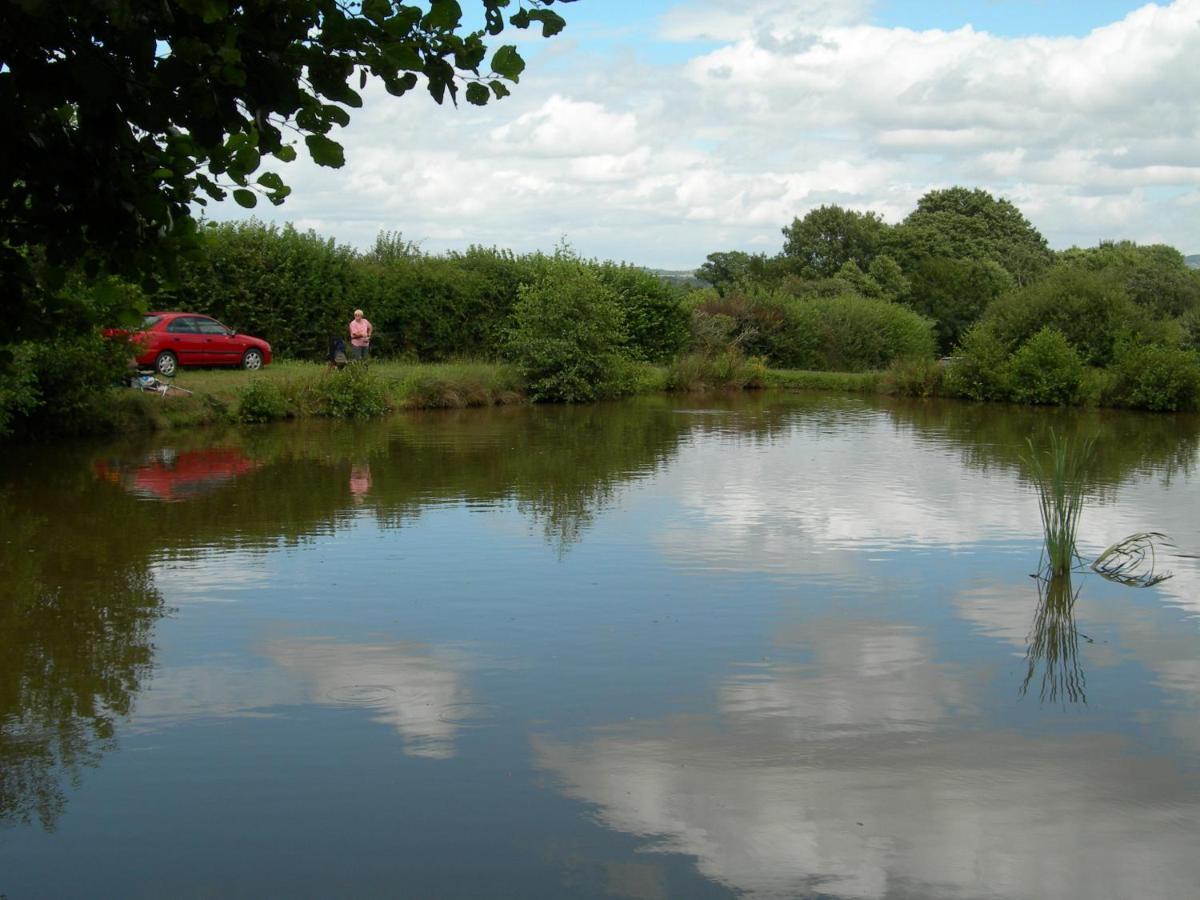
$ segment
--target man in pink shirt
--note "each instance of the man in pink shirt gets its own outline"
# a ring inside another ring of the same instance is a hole
[[[349,324],[349,329],[351,348],[351,355],[353,360],[366,360],[369,355],[369,349],[370,339],[373,332],[373,325],[365,318],[362,309],[356,309],[353,314],[354,318]]]

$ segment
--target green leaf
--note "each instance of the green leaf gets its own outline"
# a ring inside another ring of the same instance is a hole
[[[542,33],[543,37],[551,37],[561,32],[566,26],[566,21],[558,14],[549,10],[544,9],[531,11],[528,15],[529,19],[542,22]]]
[[[361,7],[362,14],[377,24],[381,24],[392,12],[390,0],[364,0]]]
[[[497,99],[498,99],[511,95],[509,89],[501,82],[497,80],[491,80],[489,85]]]
[[[345,161],[343,148],[340,144],[320,134],[315,134],[304,137],[311,157],[315,163],[322,166],[334,168],[339,168],[343,166]]]
[[[495,73],[511,81],[518,82],[519,76],[525,67],[525,63],[514,45],[504,45],[499,48],[493,56],[492,69]]]
[[[350,116],[345,110],[337,106],[331,105],[324,105],[322,108],[322,113],[325,119],[346,128],[350,123]]]
[[[273,191],[277,191],[283,188],[284,184],[281,178],[277,173],[271,172],[266,172],[257,177],[257,183]]]
[[[462,10],[457,0],[431,0],[429,13],[423,18],[423,23],[426,28],[432,30],[454,31],[458,26],[462,16]]]
[[[285,163],[294,161],[297,156],[295,148],[290,145],[281,145],[274,153],[275,158]]]
[[[393,78],[385,80],[385,87],[388,92],[395,96],[401,96],[416,86],[418,82],[418,76],[414,73],[410,72],[398,79]]]
[[[467,84],[466,93],[467,102],[473,105],[482,106],[486,105],[490,97],[489,89],[482,84],[475,82]]]
[[[257,196],[253,191],[242,188],[232,191],[234,200],[241,206],[248,209],[256,207],[257,202]]]

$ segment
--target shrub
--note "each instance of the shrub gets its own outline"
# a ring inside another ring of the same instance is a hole
[[[332,373],[321,380],[316,390],[316,411],[320,415],[336,418],[369,418],[385,414],[389,408],[386,386],[377,376],[372,375],[366,365],[354,364],[341,371]]]
[[[34,373],[28,368],[21,352],[14,352],[7,348],[0,348],[0,411],[0,438],[5,437],[12,432],[16,423],[30,414],[40,404],[41,396],[38,390]],[[6,361],[11,364],[11,368],[5,365]]]
[[[1009,355],[1008,347],[984,323],[978,323],[967,331],[955,355],[948,364],[944,378],[944,388],[949,395],[981,401],[1008,399],[1009,394],[1008,373],[1007,366]]]
[[[942,393],[944,377],[944,367],[938,360],[931,357],[909,357],[895,360],[885,374],[885,384],[889,392],[902,396],[919,397],[925,398],[937,396]]]
[[[287,414],[287,404],[280,388],[272,381],[259,377],[251,381],[239,394],[238,419],[243,422],[252,423],[269,422],[285,418]]]
[[[1061,405],[1073,403],[1078,397],[1083,371],[1083,366],[1078,355],[1062,333],[1047,325],[1021,346],[1009,361],[1009,385],[1012,399],[1022,403]]]
[[[1046,325],[1059,330],[1086,364],[1104,366],[1112,361],[1117,342],[1127,334],[1142,334],[1151,326],[1151,316],[1133,302],[1121,287],[1101,274],[1070,266],[1058,266],[1042,279],[1026,287],[1003,294],[990,304],[981,321],[991,332],[994,337],[1012,351],[1026,342]]]
[[[1182,331],[1181,345],[1186,349],[1196,350],[1200,351],[1200,310],[1193,310],[1182,317],[1179,321]]]
[[[665,386],[668,390],[685,391],[700,391],[718,389],[760,388],[765,386],[767,378],[767,367],[761,358],[748,358],[735,348],[728,348],[712,353],[691,353],[678,358],[667,369]]]
[[[680,291],[653,274],[637,266],[606,263],[596,267],[596,272],[602,282],[616,293],[622,312],[626,337],[624,347],[626,353],[633,358],[657,362],[670,358],[686,346],[689,335],[689,314],[682,304]]]
[[[848,294],[840,296],[789,301],[785,308],[786,320],[773,361],[780,365],[797,368],[855,372],[885,369],[895,359],[905,357],[933,357],[935,348],[933,323],[908,309],[887,301]]]
[[[525,378],[530,396],[535,400],[574,402],[594,400],[612,394],[621,356],[620,348],[625,338],[621,309],[615,292],[603,284],[597,275],[571,256],[563,254],[549,260],[545,270],[534,283],[521,286],[507,342],[508,353]]]
[[[13,348],[13,374],[6,378],[7,386],[0,384],[0,393],[8,395],[7,412],[0,410],[0,417],[8,415],[12,419],[6,427],[30,432],[74,434],[107,430],[113,425],[106,408],[106,397],[109,389],[126,382],[128,374],[129,349],[123,342],[104,340],[97,332],[71,335],[61,335],[41,341],[23,343]]]
[[[1200,354],[1193,350],[1147,345],[1122,347],[1116,366],[1117,382],[1114,392],[1117,399],[1123,405],[1157,411],[1195,410],[1200,407]]]

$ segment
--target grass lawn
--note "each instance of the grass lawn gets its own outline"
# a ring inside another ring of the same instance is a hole
[[[518,370],[507,364],[469,360],[440,363],[373,361],[363,370],[329,371],[323,363],[281,361],[254,373],[238,369],[183,368],[170,383],[190,393],[171,391],[165,396],[122,389],[115,392],[107,414],[112,430],[165,429],[212,424],[321,416],[347,417],[377,415],[390,410],[482,406],[527,402]],[[880,373],[816,372],[768,369],[764,386],[775,389],[874,393],[885,389]],[[642,390],[652,392],[662,389],[665,369],[646,366],[656,376],[643,379]]]

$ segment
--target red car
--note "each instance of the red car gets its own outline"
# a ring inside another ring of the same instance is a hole
[[[169,377],[176,374],[180,366],[240,366],[249,370],[256,370],[271,362],[271,349],[268,342],[256,337],[240,334],[208,316],[183,312],[153,312],[144,316],[141,329],[129,338],[137,351],[136,362],[139,366],[153,367],[158,374]]]

